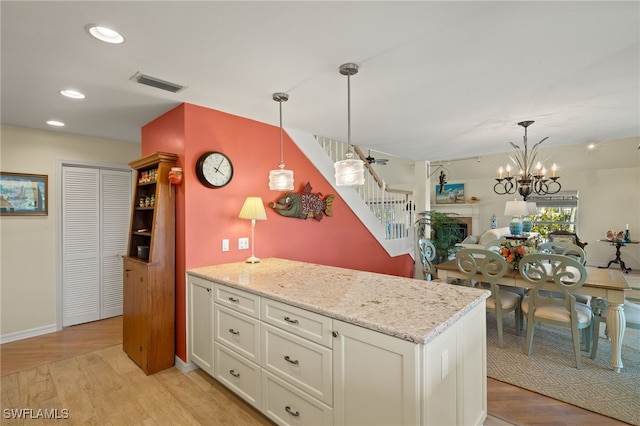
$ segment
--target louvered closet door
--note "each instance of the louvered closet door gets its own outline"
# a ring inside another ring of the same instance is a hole
[[[62,211],[63,237],[62,282],[63,298],[63,326],[68,326],[100,319],[100,236],[99,182],[100,176],[98,169],[71,167],[63,167]]]
[[[101,319],[122,315],[123,311],[123,263],[122,256],[126,254],[127,248],[130,213],[132,178],[131,172],[102,170],[100,183],[101,191],[101,273],[101,310],[100,315]]]
[[[126,255],[132,184],[131,171],[103,170],[96,168],[68,167],[63,167],[62,209],[63,257],[62,261],[63,319],[64,327],[110,317],[122,314],[123,300],[123,284],[122,255]]]

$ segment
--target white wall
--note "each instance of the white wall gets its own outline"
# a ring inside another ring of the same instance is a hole
[[[589,265],[606,265],[608,261],[614,258],[615,249],[606,243],[597,240],[604,238],[605,231],[610,228],[621,230],[628,223],[632,240],[640,241],[640,152],[637,148],[640,138],[630,138],[597,143],[595,150],[588,150],[585,145],[577,145],[540,149],[539,158],[549,166],[554,162],[559,166],[558,173],[563,189],[579,191],[579,211],[578,234],[582,240],[588,242],[586,249]],[[505,154],[485,156],[477,160],[454,161],[445,165],[449,183],[465,183],[465,198],[475,196],[481,200],[475,206],[479,211],[479,228],[472,231],[476,235],[489,228],[492,214],[499,218],[498,227],[507,226],[511,218],[503,216],[505,201],[516,199],[512,196],[495,194],[493,190],[498,168],[506,163],[509,145],[505,142]],[[628,267],[640,270],[640,244],[622,247],[622,257]],[[432,208],[443,209],[442,205],[436,207],[434,188],[437,182],[432,179],[431,196]],[[619,267],[614,264],[611,268]]]
[[[59,197],[57,162],[64,160],[98,164],[126,164],[140,156],[140,144],[93,138],[56,132],[49,132],[2,125],[1,130],[0,170],[4,172],[15,172],[48,175],[48,215],[28,217],[0,216],[0,338],[4,341],[6,336],[17,333],[39,333],[52,331],[56,324],[56,242],[56,229],[58,221]]]

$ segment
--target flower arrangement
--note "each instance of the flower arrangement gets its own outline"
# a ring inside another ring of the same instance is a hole
[[[501,242],[499,254],[503,256],[508,263],[512,263],[517,270],[517,268],[520,260],[527,254],[536,253],[536,248],[530,243],[524,242],[520,240],[505,240]]]

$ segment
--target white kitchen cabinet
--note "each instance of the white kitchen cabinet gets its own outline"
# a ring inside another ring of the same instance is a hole
[[[189,338],[214,340],[211,362],[214,377],[277,424],[284,425],[481,425],[486,417],[486,353],[485,294],[476,290],[443,284],[424,286],[411,280],[312,265],[315,274],[309,274],[310,265],[289,261],[267,259],[258,265],[233,264],[212,266],[189,271],[205,281],[209,280],[213,295],[213,312],[210,320],[204,320],[211,329],[206,333],[197,330],[196,314],[189,314]],[[388,310],[381,316],[375,308],[396,303],[403,292],[402,312]],[[447,300],[449,312],[430,311],[430,300]],[[343,274],[335,291],[337,296],[328,295],[325,288],[337,274]],[[288,280],[301,276],[295,287],[279,283],[286,276]],[[200,345],[194,342],[189,344],[190,354],[198,365],[193,354]],[[204,308],[190,298],[190,309]],[[371,285],[377,280],[385,284],[375,288]]]
[[[333,320],[334,343],[333,347],[334,415],[334,425],[415,425],[420,424],[420,363],[421,345],[340,321]]]
[[[212,313],[213,309],[213,298],[212,296],[213,282],[187,274],[188,301],[189,305],[188,314],[189,323],[188,332],[188,361],[192,362],[211,375],[213,375],[213,317]]]
[[[482,303],[425,346],[423,378],[423,401],[424,425],[477,425],[482,424],[487,415],[486,394],[486,336],[485,325],[486,317],[484,303]]]

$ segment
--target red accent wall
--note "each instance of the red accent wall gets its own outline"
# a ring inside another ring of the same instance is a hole
[[[276,257],[408,277],[413,277],[414,262],[410,255],[390,257],[340,197],[336,194],[333,204],[333,216],[318,221],[282,217],[267,205],[281,197],[284,193],[269,190],[268,183],[269,170],[277,168],[280,159],[279,146],[280,134],[279,127],[190,104],[182,104],[144,126],[142,130],[142,156],[158,151],[172,152],[179,156],[179,166],[183,167],[183,183],[176,189],[176,354],[186,361],[186,306],[185,271],[192,268],[215,264],[243,261],[251,255],[251,250],[238,250],[238,238],[251,236],[251,222],[237,218],[246,196],[261,196],[267,212],[267,221],[257,221],[255,231],[255,255],[260,258]],[[294,170],[296,192],[300,192],[306,183],[310,182],[314,193],[319,192],[324,196],[335,193],[331,185],[321,174],[285,133],[284,144],[284,156],[287,169]],[[234,173],[232,181],[223,188],[211,189],[201,185],[195,174],[195,165],[200,155],[207,151],[219,151],[225,153],[233,163]],[[221,252],[221,239],[230,239],[230,252]]]

